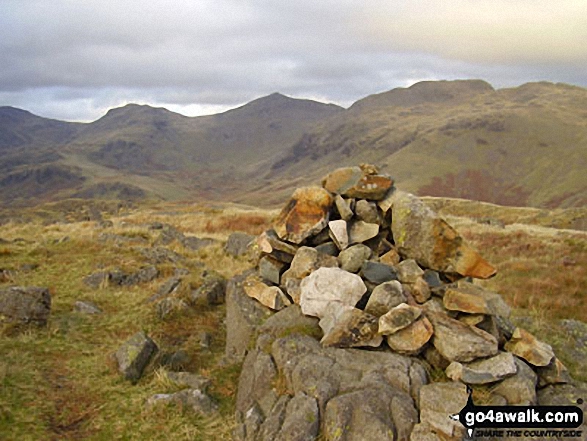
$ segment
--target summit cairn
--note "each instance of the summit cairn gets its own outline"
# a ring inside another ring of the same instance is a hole
[[[324,178],[321,186],[298,188],[276,218],[273,227],[259,236],[253,246],[257,270],[231,280],[227,289],[227,357],[244,362],[238,388],[236,440],[304,439],[349,440],[461,440],[466,434],[463,426],[449,418],[467,403],[466,384],[474,388],[491,386],[489,402],[505,404],[540,404],[536,391],[537,384],[548,387],[567,381],[569,375],[551,375],[547,373],[567,371],[549,346],[509,321],[510,309],[500,295],[474,284],[472,279],[488,279],[498,271],[464,240],[457,231],[415,196],[395,188],[393,179],[371,164],[336,169]],[[445,371],[444,382],[430,384],[430,372]]]

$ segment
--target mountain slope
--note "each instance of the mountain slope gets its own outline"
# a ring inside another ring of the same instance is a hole
[[[322,124],[299,140],[288,152],[273,164],[270,177],[295,177],[304,173],[315,180],[334,164],[378,163],[393,176],[401,188],[423,195],[460,197],[508,205],[526,205],[540,207],[569,207],[587,204],[587,181],[584,177],[587,161],[587,90],[578,87],[546,83],[527,84],[513,89],[494,90],[480,81],[429,82],[363,99],[354,105],[346,112]]]
[[[26,120],[27,124],[12,122],[6,117],[5,125],[0,125],[0,149],[7,149],[18,142],[18,151],[11,156],[0,159],[0,169],[10,174],[24,173],[31,165],[52,163],[51,167],[62,167],[63,172],[75,170],[79,178],[71,189],[70,195],[90,195],[110,192],[101,189],[130,186],[134,195],[139,189],[150,195],[167,199],[224,197],[255,177],[261,164],[289,146],[318,121],[343,111],[339,106],[291,98],[278,94],[272,94],[218,115],[190,118],[161,108],[132,104],[111,110],[99,120],[86,124],[77,124],[54,122],[14,108],[9,112],[13,120],[18,117]],[[20,175],[16,175],[8,181],[0,195],[5,203],[11,203],[9,196],[19,192]],[[50,181],[45,181],[46,189],[42,196],[50,196],[52,190],[63,190],[62,181],[53,186]],[[46,130],[30,130],[27,138],[19,135],[34,124]],[[40,196],[40,192],[34,191],[29,196]],[[26,191],[22,194],[25,199],[29,195]]]
[[[587,164],[587,89],[561,84],[531,83],[515,88],[497,90],[482,80],[424,82],[363,98],[346,110],[333,105],[291,98],[275,93],[217,115],[190,118],[164,109],[132,104],[111,110],[99,120],[86,124],[65,123],[38,117],[18,109],[0,107],[0,171],[3,177],[0,192],[0,202],[24,204],[73,196],[93,198],[127,195],[172,199],[216,199],[267,205],[280,204],[296,186],[314,182],[334,167],[369,162],[381,165],[383,170],[393,176],[400,188],[422,195],[465,198],[506,205],[542,207],[577,207],[587,205],[587,180],[583,177]]]

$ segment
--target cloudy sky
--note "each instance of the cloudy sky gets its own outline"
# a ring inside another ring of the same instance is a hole
[[[109,108],[133,102],[162,106],[189,115],[216,113],[276,91],[295,97],[310,98],[347,106],[361,97],[427,79],[483,78],[497,87],[515,86],[530,81],[543,80],[587,86],[587,0],[173,0],[0,0],[0,104],[23,108],[45,117],[87,121],[99,118]]]

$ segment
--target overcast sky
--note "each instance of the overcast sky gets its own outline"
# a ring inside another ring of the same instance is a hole
[[[431,79],[483,78],[497,87],[516,86],[529,81],[543,80],[587,86],[587,0],[167,0],[0,0],[0,104],[24,108],[42,116],[70,120],[96,120],[109,108],[132,102],[162,106],[187,115],[216,113],[276,91],[295,97],[310,98],[347,106],[363,96]]]

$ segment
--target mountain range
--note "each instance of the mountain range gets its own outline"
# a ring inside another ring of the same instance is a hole
[[[264,205],[281,204],[294,187],[315,182],[334,167],[368,162],[380,165],[382,171],[394,177],[398,187],[421,195],[459,197],[507,205],[542,207],[577,207],[587,205],[587,89],[564,84],[530,83],[518,87],[498,90],[481,80],[423,82],[360,99],[348,108],[289,97],[275,93],[226,112],[210,116],[188,117],[161,108],[132,104],[109,110],[102,118],[90,123],[65,122],[43,118],[17,108],[0,106],[0,202],[4,205],[19,206],[68,198],[203,200],[226,200]]]

